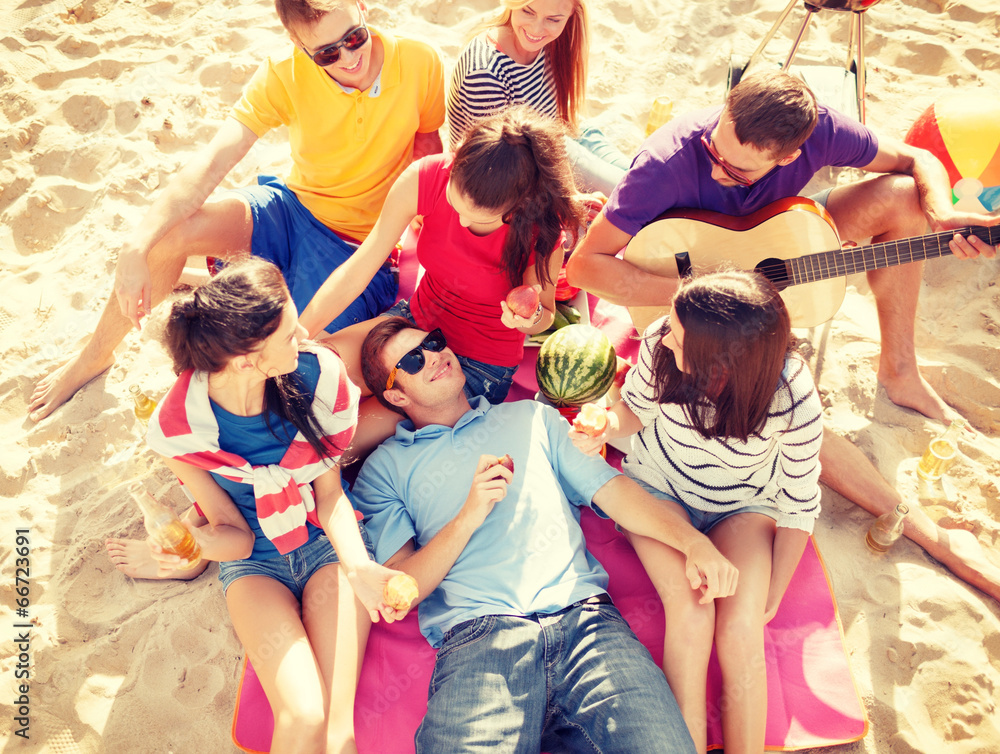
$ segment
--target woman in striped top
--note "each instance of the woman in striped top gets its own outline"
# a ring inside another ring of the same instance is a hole
[[[688,586],[682,555],[647,538],[628,535],[663,601],[666,615],[664,670],[698,748],[705,751],[707,667],[714,637],[723,677],[723,733],[727,752],[763,751],[767,696],[763,627],[775,615],[820,511],[819,453],[822,436],[821,405],[807,366],[791,351],[788,309],[770,282],[753,272],[712,273],[684,283],[676,295],[669,316],[653,323],[646,332],[637,365],[629,373],[620,399],[608,412],[608,429],[596,439],[572,431],[574,442],[586,452],[595,452],[605,440],[633,434],[632,448],[623,465],[624,472],[662,499],[674,501],[740,571],[735,596],[705,604]]]
[[[579,112],[585,99],[589,34],[585,0],[502,0],[503,9],[499,15],[484,25],[462,53],[453,72],[447,104],[451,146],[453,150],[474,121],[515,104],[526,104],[542,114],[562,120],[574,134],[579,128]],[[578,187],[587,191],[599,191],[609,195],[631,163],[597,128],[584,128],[576,139],[567,137],[567,150]]]

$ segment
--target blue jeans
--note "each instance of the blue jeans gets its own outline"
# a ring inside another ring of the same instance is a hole
[[[442,754],[448,751],[532,754],[540,752],[620,752],[624,754],[664,754],[694,751],[693,742],[664,676],[613,604],[578,604],[553,614],[524,616],[489,615],[461,624],[447,634],[438,654],[430,683],[427,713],[415,736],[417,754]]]
[[[491,404],[496,405],[504,401],[510,389],[517,366],[504,367],[481,362],[456,354],[466,379],[464,391],[468,399],[483,395]],[[385,312],[381,316],[401,316],[416,324],[410,308],[408,300],[401,300]]]
[[[614,189],[630,166],[631,158],[627,157],[610,142],[600,129],[593,127],[586,127],[581,130],[580,136],[576,139],[566,138],[565,143],[568,157],[578,189],[582,191],[600,191],[609,197]]]
[[[639,479],[632,478],[638,485],[658,499],[671,501],[679,505],[686,512],[693,527],[702,533],[706,534],[715,526],[731,516],[747,513],[758,513],[777,521],[779,512],[776,506],[759,505],[749,505],[720,512],[703,511],[675,498],[667,493],[654,487]]]

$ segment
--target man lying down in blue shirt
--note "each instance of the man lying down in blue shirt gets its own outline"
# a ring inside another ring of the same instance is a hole
[[[664,542],[685,556],[691,587],[703,591],[703,602],[735,593],[737,570],[688,521],[599,459],[582,454],[568,439],[568,426],[556,410],[530,400],[492,406],[481,397],[471,406],[462,390],[465,376],[439,331],[429,334],[402,318],[387,318],[370,332],[361,351],[365,382],[380,402],[407,417],[366,462],[353,488],[376,545],[376,560],[413,575],[419,584],[419,622],[422,633],[438,651],[430,686],[427,714],[416,734],[416,752],[445,752],[497,746],[506,751],[694,752],[688,730],[662,672],[606,595],[608,575],[587,550],[579,524],[580,506],[588,506],[632,531]],[[496,462],[503,453],[513,457],[513,472]]]

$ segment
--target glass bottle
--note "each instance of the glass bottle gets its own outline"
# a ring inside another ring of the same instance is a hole
[[[140,389],[139,385],[134,384],[129,387],[129,391],[134,401],[134,413],[137,419],[144,427],[148,425],[149,420],[157,406],[157,402],[150,398],[144,393]]]
[[[158,501],[144,489],[141,483],[136,482],[129,487],[130,494],[143,513],[145,527],[149,535],[165,552],[176,555],[189,562],[179,567],[185,571],[197,566],[201,558],[200,546],[194,536],[182,523],[173,510]]]
[[[868,530],[866,537],[866,543],[871,550],[877,553],[884,553],[899,539],[903,531],[905,517],[909,510],[907,504],[899,503],[893,510],[878,517]]]
[[[654,99],[647,121],[645,134],[648,138],[652,133],[671,119],[673,105],[670,97],[661,95]]]
[[[917,474],[923,479],[930,481],[938,481],[953,464],[958,454],[958,439],[965,426],[965,422],[961,420],[953,420],[945,432],[932,439],[924,453],[917,467]]]

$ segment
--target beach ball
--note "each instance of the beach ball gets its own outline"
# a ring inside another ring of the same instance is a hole
[[[990,212],[1000,209],[1000,98],[981,90],[964,92],[943,97],[925,110],[913,124],[905,138],[906,143],[926,149],[935,155],[947,169],[953,192],[953,202],[962,209],[974,212]]]

